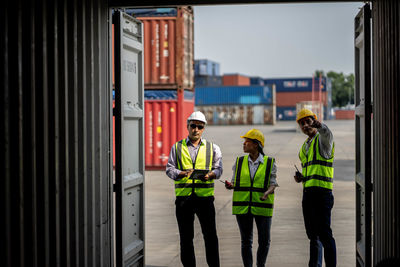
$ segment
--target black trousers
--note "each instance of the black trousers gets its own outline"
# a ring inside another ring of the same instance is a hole
[[[325,191],[318,188],[310,188],[304,190],[302,204],[304,221],[307,235],[310,241],[310,254],[309,267],[318,267],[322,266],[322,246],[325,262],[325,267],[335,267],[337,258],[336,251],[336,245],[330,225],[331,225],[331,212],[334,202],[334,198],[331,191]]]
[[[196,265],[195,254],[193,242],[194,234],[194,225],[195,213],[197,216],[200,223],[205,244],[207,264],[211,267],[220,267],[219,258],[219,252],[215,218],[214,197],[198,197],[195,195],[188,197],[177,197],[175,202],[176,206],[176,216],[178,224],[180,236],[180,244],[181,260],[184,267],[195,267]]]

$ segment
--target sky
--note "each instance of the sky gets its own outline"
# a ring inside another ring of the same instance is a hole
[[[293,77],[311,77],[315,70],[342,72],[346,74],[354,73],[354,18],[363,5],[362,1],[350,3],[282,4],[206,6],[194,6],[194,33],[195,59],[208,59],[220,63],[220,74],[229,73],[238,73],[248,76],[258,76],[264,78]]]

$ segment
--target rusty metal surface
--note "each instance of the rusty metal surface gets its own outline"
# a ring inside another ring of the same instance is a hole
[[[136,17],[143,22],[144,28],[144,77],[145,89],[186,89],[193,90],[194,84],[194,34],[193,11],[192,7],[177,7],[177,16],[172,17],[157,17],[153,16],[145,17]]]

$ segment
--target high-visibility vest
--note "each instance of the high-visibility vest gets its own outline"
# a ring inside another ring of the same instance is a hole
[[[317,133],[310,146],[307,155],[305,150],[306,142],[305,142],[300,150],[299,155],[300,160],[302,165],[303,183],[303,188],[314,187],[319,187],[332,190],[333,188],[333,179],[334,171],[333,167],[334,153],[334,143],[331,151],[331,156],[328,160],[322,157],[319,151],[319,133]]]
[[[250,213],[254,215],[258,215],[270,217],[273,215],[274,194],[269,194],[266,200],[263,201],[260,199],[268,188],[270,183],[270,179],[274,158],[264,156],[264,163],[260,163],[252,181],[250,174],[248,158],[248,155],[241,157],[237,158],[236,163],[232,209],[232,214],[245,214]]]
[[[204,140],[199,144],[199,149],[196,158],[195,163],[193,163],[185,139],[175,142],[176,153],[176,157],[178,169],[182,171],[190,169],[195,169],[212,170],[213,154],[213,144]],[[175,182],[175,192],[176,196],[189,196],[194,193],[200,197],[206,197],[214,195],[214,179],[207,181],[202,181],[198,179],[189,179],[189,177],[185,177],[180,180]]]

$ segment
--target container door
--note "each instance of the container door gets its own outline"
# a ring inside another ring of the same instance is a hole
[[[371,100],[371,58],[370,35],[370,8],[367,3],[361,10],[355,18],[355,105],[356,141],[356,171],[355,175],[356,185],[356,265],[369,267],[371,264],[371,240],[372,236],[371,225],[372,214],[371,201],[372,190],[371,169],[371,118],[372,113]]]
[[[257,125],[265,123],[264,122],[264,106],[260,105],[256,105],[254,106],[253,107],[253,124],[257,124]]]
[[[114,110],[115,120],[115,151],[116,155],[115,184],[114,189],[116,202],[115,203],[116,266],[144,266],[144,140],[144,97],[143,70],[143,39],[141,22],[122,12],[116,11],[113,16],[113,21],[115,29],[114,49],[115,65],[115,106]]]

